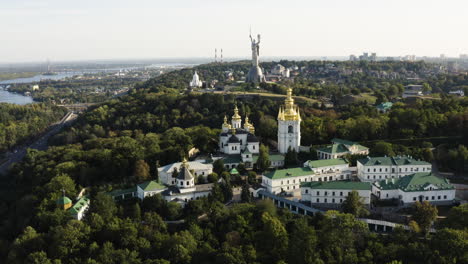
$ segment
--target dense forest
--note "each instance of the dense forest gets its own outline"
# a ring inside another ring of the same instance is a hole
[[[15,105],[3,103],[0,103],[0,153],[8,150],[17,144],[21,144],[42,132],[51,124],[61,119],[66,114],[66,109],[59,107],[43,104]]]
[[[285,210],[278,210],[268,201],[248,202],[252,198],[243,196],[244,203],[224,206],[232,197],[232,185],[237,184],[222,167],[216,174],[224,180],[222,184],[214,184],[212,195],[207,198],[191,201],[183,208],[177,203],[164,201],[161,196],[146,197],[142,202],[136,199],[114,202],[107,192],[117,188],[129,187],[140,181],[136,173],[140,164],[146,164],[150,179],[157,179],[157,166],[178,161],[194,146],[206,154],[217,152],[218,137],[224,116],[231,116],[234,105],[238,106],[242,116],[249,116],[262,143],[273,149],[271,142],[276,140],[277,124],[276,117],[282,98],[270,98],[257,95],[237,97],[231,94],[194,93],[186,94],[180,92],[191,77],[192,70],[181,70],[166,74],[142,84],[128,95],[93,107],[81,115],[73,125],[50,139],[51,147],[45,151],[29,150],[22,162],[15,164],[5,177],[0,177],[0,215],[5,216],[0,223],[0,263],[258,263],[468,263],[468,207],[464,205],[452,208],[446,219],[437,222],[438,232],[430,235],[414,226],[409,232],[399,228],[391,234],[381,235],[370,232],[365,224],[357,220],[354,215],[332,211],[314,216],[297,216]],[[312,150],[336,137],[357,141],[371,148],[371,155],[409,155],[431,161],[435,159],[442,168],[461,172],[468,161],[468,99],[443,97],[439,100],[417,101],[413,104],[396,103],[388,113],[380,113],[372,106],[364,103],[336,106],[333,110],[305,100],[297,100],[301,110],[302,145],[311,146]],[[67,212],[57,208],[55,201],[65,192],[72,200],[84,186],[92,200],[90,209],[83,221],[72,220]],[[214,65],[209,64],[197,67],[203,75],[203,69],[218,79],[235,66],[229,64]],[[281,94],[282,84],[264,88]],[[408,64],[416,70],[429,67],[422,63]],[[304,83],[303,91],[325,88],[321,85],[314,88]],[[235,71],[241,71],[249,64],[241,62]],[[40,104],[35,104],[27,107],[50,107]],[[12,115],[18,120],[25,118],[18,114]],[[14,120],[9,114],[1,120]],[[389,67],[394,64],[388,63],[378,67]]]

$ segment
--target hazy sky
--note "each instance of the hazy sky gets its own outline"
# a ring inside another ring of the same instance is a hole
[[[212,57],[215,48],[223,48],[225,57],[250,56],[250,46],[248,37],[250,25],[254,34],[262,33],[261,56],[347,56],[351,54],[360,54],[364,51],[375,52],[379,55],[403,55],[410,54],[436,56],[443,53],[449,56],[457,56],[461,53],[468,53],[468,0],[462,0],[281,0],[126,0],[0,0],[0,62],[60,60],[113,59],[175,57]]]

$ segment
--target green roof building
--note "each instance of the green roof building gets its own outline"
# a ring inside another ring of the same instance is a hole
[[[392,108],[393,104],[392,102],[384,102],[376,106],[377,110],[380,112],[384,113],[388,111]]]
[[[314,172],[308,167],[300,167],[296,168],[281,169],[272,171],[265,173],[262,177],[262,185],[266,188],[268,192],[275,194],[278,193],[287,192],[289,193],[300,189],[300,182],[313,181]]]
[[[431,172],[432,168],[432,164],[425,161],[415,159],[410,156],[396,156],[394,157],[368,157],[357,161],[357,166],[358,176],[361,181],[373,182],[381,180],[390,179],[397,179],[407,175],[413,174],[419,172]]]
[[[435,203],[451,203],[455,197],[455,187],[445,178],[438,177],[430,172],[418,172],[399,178],[382,180],[374,183],[375,189],[374,193],[381,199],[399,199],[401,204],[406,204],[413,203],[417,201],[427,201]]]
[[[90,201],[89,197],[85,196],[83,196],[70,208],[69,212],[75,219],[80,220],[83,218],[86,212],[89,207],[90,203]]]
[[[147,181],[137,185],[137,196],[141,199],[143,200],[145,196],[151,196],[162,192],[167,189],[167,187],[161,184],[156,181]]]
[[[314,181],[316,182],[309,182],[301,183],[301,200],[310,202],[313,204],[325,204],[329,207],[340,207],[351,191],[356,191],[364,204],[370,204],[372,191],[372,184],[367,182],[343,181],[320,182]]]
[[[369,152],[368,148],[359,144],[355,142],[350,141],[336,138],[334,138],[331,145],[317,149],[317,154],[320,159],[334,159],[339,158],[345,155],[350,154],[354,155],[355,154],[367,155]]]

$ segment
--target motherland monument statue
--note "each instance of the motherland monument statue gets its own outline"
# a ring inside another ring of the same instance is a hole
[[[247,75],[246,80],[248,82],[254,83],[265,82],[265,78],[259,65],[259,53],[260,45],[259,47],[260,41],[260,34],[257,35],[257,41],[254,37],[253,39],[251,33],[250,35],[252,54],[252,66]]]

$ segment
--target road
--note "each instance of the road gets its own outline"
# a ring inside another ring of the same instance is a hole
[[[8,154],[5,161],[0,165],[0,175],[5,175],[5,174],[12,164],[21,161],[26,154],[28,148],[40,150],[46,150],[48,146],[47,142],[49,138],[59,132],[63,127],[71,122],[76,119],[77,115],[72,112],[68,112],[59,122],[53,124],[49,127],[48,131],[35,141],[28,145],[17,147],[15,151]]]

